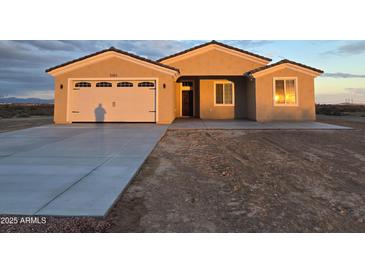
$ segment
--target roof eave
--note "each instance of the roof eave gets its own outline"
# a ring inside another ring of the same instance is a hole
[[[157,62],[140,56],[111,47],[111,48],[99,51],[92,54],[87,55],[77,59],[72,60],[68,62],[50,68],[45,70],[45,72],[53,76],[60,73],[60,71],[71,65],[79,63],[93,57],[95,57],[108,52],[114,52],[132,58],[136,59],[142,62],[144,62],[160,67],[160,68],[172,71],[178,74],[180,72],[179,69],[163,64]]]
[[[269,73],[269,71],[274,69],[280,66],[286,65],[293,68],[294,67],[300,71],[304,73],[308,74],[314,77],[321,75],[324,71],[311,67],[292,61],[284,59],[276,63],[269,65],[261,67],[245,73],[244,76],[252,77],[256,78],[262,75]]]
[[[263,61],[267,62],[271,62],[273,60],[271,59],[263,56],[247,51],[222,43],[212,40],[212,41],[198,45],[194,47],[179,52],[156,60],[158,62],[162,62],[188,53],[199,49],[210,45],[217,45],[234,51],[248,55],[255,58],[260,59]]]

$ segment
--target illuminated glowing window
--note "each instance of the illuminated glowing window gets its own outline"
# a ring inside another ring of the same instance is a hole
[[[297,105],[297,82],[296,78],[275,78],[274,81],[274,105]]]
[[[234,104],[234,86],[232,82],[225,81],[223,82],[215,82],[215,90],[214,92],[215,96],[215,100],[214,102],[216,106],[233,106]]]

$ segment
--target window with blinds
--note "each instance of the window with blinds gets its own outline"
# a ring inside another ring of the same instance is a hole
[[[234,94],[233,83],[229,82],[216,82],[215,85],[215,105],[230,106],[234,105]]]

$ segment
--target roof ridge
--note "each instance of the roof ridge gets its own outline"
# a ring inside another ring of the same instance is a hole
[[[155,65],[163,67],[172,70],[176,70],[174,71],[181,72],[177,68],[167,65],[158,62],[138,55],[125,51],[116,48],[112,46],[111,47],[103,50],[98,51],[94,53],[90,54],[84,56],[61,64],[50,68],[45,70],[47,73],[53,70],[84,60],[97,55],[110,51],[129,56],[133,58],[139,59],[139,60],[151,63]]]
[[[257,58],[263,59],[267,61],[272,61],[272,59],[253,53],[230,45],[219,42],[215,40],[210,40],[212,41],[208,42],[192,47],[182,51],[176,53],[171,55],[166,56],[156,60],[158,62],[160,62],[177,56],[182,55],[188,52],[207,46],[211,44],[215,44],[229,49],[233,50],[253,56]]]

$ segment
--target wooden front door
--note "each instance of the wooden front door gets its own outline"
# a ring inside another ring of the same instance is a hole
[[[183,90],[182,93],[182,116],[193,116],[193,91],[191,90]]]
[[[193,116],[194,114],[194,96],[193,85],[193,81],[183,81],[181,84],[181,115],[184,116]]]

